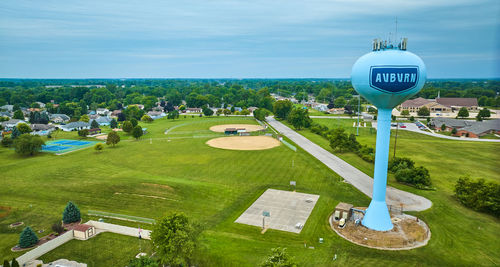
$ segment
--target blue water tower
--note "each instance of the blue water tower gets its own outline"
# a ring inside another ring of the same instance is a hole
[[[374,180],[372,200],[362,221],[363,225],[370,229],[381,231],[387,231],[393,228],[386,202],[386,191],[391,122],[391,115],[392,109],[421,90],[426,80],[426,68],[423,61],[416,55],[406,50],[407,41],[405,37],[402,42],[396,46],[375,39],[373,45],[373,51],[359,58],[353,66],[351,77],[352,85],[358,93],[378,108]]]

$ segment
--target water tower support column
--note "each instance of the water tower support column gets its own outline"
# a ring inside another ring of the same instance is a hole
[[[368,228],[379,231],[387,231],[392,229],[393,227],[386,202],[386,192],[387,176],[390,136],[391,121],[392,109],[382,109],[378,108],[377,123],[376,149],[375,160],[374,179],[372,200],[361,223]]]

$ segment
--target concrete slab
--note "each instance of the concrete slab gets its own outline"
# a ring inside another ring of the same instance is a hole
[[[278,190],[272,189],[268,189],[234,222],[238,223],[262,227],[263,223],[263,211],[270,211],[270,217],[265,217],[265,224],[267,228],[296,233],[300,233],[302,229],[295,226],[299,223],[304,226],[308,218],[319,198],[319,195],[308,194],[295,192]]]

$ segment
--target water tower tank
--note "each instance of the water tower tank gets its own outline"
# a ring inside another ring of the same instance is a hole
[[[356,91],[378,108],[377,123],[377,130],[375,162],[373,192],[372,199],[361,224],[371,229],[379,231],[387,231],[393,228],[386,202],[386,195],[387,173],[389,150],[391,119],[392,109],[421,90],[426,80],[426,69],[422,60],[413,53],[406,51],[406,38],[397,46],[388,45],[377,40],[374,40],[373,51],[359,58],[353,66],[351,77],[352,84]]]

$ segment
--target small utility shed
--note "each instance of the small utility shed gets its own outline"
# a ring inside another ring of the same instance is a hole
[[[337,221],[343,218],[346,220],[351,216],[351,208],[353,208],[353,205],[351,204],[340,202],[335,208],[334,215],[334,219]]]
[[[95,235],[96,233],[95,227],[90,225],[84,224],[81,224],[74,226],[73,231],[74,237],[77,239],[86,240],[91,237]]]

